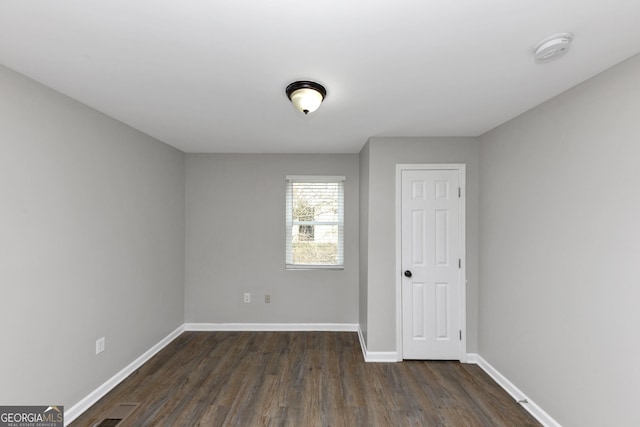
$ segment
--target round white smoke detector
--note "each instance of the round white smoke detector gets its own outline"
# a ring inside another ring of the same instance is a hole
[[[573,33],[559,33],[546,38],[538,43],[534,48],[534,56],[536,61],[541,62],[546,62],[563,56],[568,50],[573,37]]]

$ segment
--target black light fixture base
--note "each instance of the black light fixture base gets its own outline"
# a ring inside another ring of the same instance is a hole
[[[297,81],[288,85],[285,91],[290,101],[291,97],[294,92],[300,89],[311,89],[321,93],[323,100],[326,96],[326,91],[325,87],[318,83],[311,81]],[[307,111],[305,114],[309,113]]]

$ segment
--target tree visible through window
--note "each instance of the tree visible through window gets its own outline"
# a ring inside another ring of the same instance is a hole
[[[344,177],[287,176],[286,185],[286,262],[287,268],[343,268],[344,189]]]

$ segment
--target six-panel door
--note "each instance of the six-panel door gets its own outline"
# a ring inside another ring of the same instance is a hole
[[[402,307],[403,359],[424,359],[459,360],[461,353],[461,337],[460,312],[461,308],[460,247],[460,227],[459,174],[457,170],[403,170],[402,174],[401,191],[401,211],[402,271],[411,273],[402,276]]]

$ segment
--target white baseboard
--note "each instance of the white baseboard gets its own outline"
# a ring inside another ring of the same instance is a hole
[[[469,353],[467,356],[467,363],[471,363],[476,364],[488,374],[493,379],[525,409],[545,427],[561,427],[561,425],[556,421],[532,400],[525,395],[521,390],[512,383],[481,356],[475,353]]]
[[[185,331],[320,331],[343,332],[356,332],[358,328],[358,324],[340,323],[184,323]]]
[[[184,324],[176,329],[119,372],[80,401],[65,411],[64,416],[65,426],[71,423],[79,416],[126,378],[145,363],[176,338],[184,331]]]
[[[384,362],[388,363],[390,362],[394,363],[398,361],[397,356],[397,352],[372,352],[367,350],[365,341],[363,335],[362,331],[359,325],[357,325],[357,329],[358,335],[360,342],[361,348],[365,362]]]

